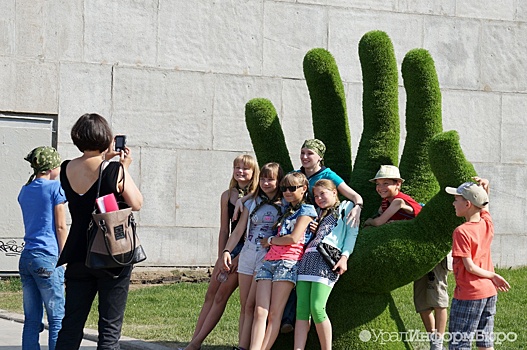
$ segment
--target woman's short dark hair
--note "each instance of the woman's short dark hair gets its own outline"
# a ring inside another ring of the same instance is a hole
[[[82,152],[89,150],[92,151],[97,150],[101,153],[110,147],[113,137],[111,129],[106,119],[98,114],[93,113],[89,114],[88,113],[81,116],[76,122],[72,128],[71,133],[71,138],[76,147]]]

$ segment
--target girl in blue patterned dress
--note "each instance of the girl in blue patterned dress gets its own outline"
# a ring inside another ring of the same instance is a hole
[[[297,312],[295,328],[294,349],[305,349],[307,337],[310,326],[310,317],[313,317],[322,350],[331,349],[332,337],[332,330],[331,323],[326,313],[326,304],[333,287],[339,278],[347,269],[347,260],[353,250],[358,232],[358,228],[349,226],[345,222],[346,216],[354,206],[353,202],[339,202],[337,188],[331,180],[324,179],[317,181],[313,189],[314,198],[319,208],[318,225],[314,237],[309,243],[299,263],[296,289],[297,293]],[[316,248],[322,241],[338,248],[343,255],[333,268],[328,265]]]

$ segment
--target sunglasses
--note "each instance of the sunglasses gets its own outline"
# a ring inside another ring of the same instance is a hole
[[[294,192],[299,188],[303,186],[304,185],[299,185],[295,186],[280,186],[280,191],[283,192],[289,191],[290,192]]]

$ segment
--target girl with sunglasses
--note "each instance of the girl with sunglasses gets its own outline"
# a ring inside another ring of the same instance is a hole
[[[271,348],[279,332],[282,314],[289,295],[296,283],[297,276],[297,265],[302,256],[306,239],[310,233],[308,226],[317,215],[313,205],[305,203],[305,195],[308,188],[307,178],[302,173],[294,172],[286,175],[280,183],[280,190],[283,194],[285,200],[289,203],[284,212],[277,222],[277,235],[270,237],[261,244],[265,247],[269,247],[269,251],[265,256],[263,264],[256,275],[256,306],[251,338],[251,349],[267,349]]]
[[[222,316],[229,298],[238,285],[238,274],[236,273],[237,257],[243,246],[243,235],[239,235],[235,241],[229,257],[232,259],[233,267],[228,275],[226,280],[222,282],[218,278],[222,269],[222,258],[225,246],[229,239],[229,233],[234,232],[235,228],[241,226],[241,232],[244,233],[245,223],[238,225],[238,221],[233,220],[233,215],[236,201],[240,198],[248,194],[256,191],[258,184],[257,180],[259,171],[255,158],[250,155],[240,155],[233,160],[233,172],[228,189],[221,194],[221,217],[220,230],[218,240],[218,259],[214,267],[207,291],[205,296],[205,300],[199,315],[195,330],[191,341],[185,349],[192,350],[200,348],[202,343],[217,324]]]
[[[256,290],[256,283],[253,283],[255,275],[262,264],[268,249],[262,245],[262,241],[266,242],[268,238],[276,234],[275,225],[283,210],[282,196],[277,187],[283,177],[283,171],[278,163],[267,163],[260,169],[259,188],[245,203],[246,210],[242,213],[237,227],[233,232],[227,243],[223,252],[223,269],[228,272],[233,269],[231,265],[232,260],[230,252],[246,231],[246,240],[239,257],[238,272],[240,299],[239,339],[238,348],[243,350],[249,348],[254,311]]]
[[[318,224],[315,236],[309,243],[299,263],[296,289],[297,295],[297,308],[294,343],[294,350],[305,348],[308,333],[310,326],[310,317],[313,318],[322,350],[331,349],[332,337],[332,330],[331,323],[326,313],[326,304],[333,287],[340,275],[347,271],[347,260],[353,250],[358,232],[358,227],[351,227],[344,222],[347,214],[353,209],[353,203],[347,201],[339,202],[337,188],[331,180],[323,179],[316,182],[313,188],[314,199],[319,208]],[[333,268],[329,266],[318,251],[317,247],[322,241],[338,248],[342,255]]]

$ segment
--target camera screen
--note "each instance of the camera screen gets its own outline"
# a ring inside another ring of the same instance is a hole
[[[119,135],[115,136],[115,151],[120,151],[124,149],[126,144],[126,136],[124,135]]]

